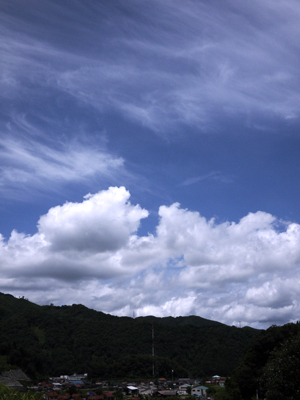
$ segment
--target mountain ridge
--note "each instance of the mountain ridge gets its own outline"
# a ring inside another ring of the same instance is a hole
[[[198,316],[178,317],[158,317],[150,316],[133,318],[115,316],[91,309],[81,304],[74,304],[70,306],[38,305],[24,298],[16,298],[12,295],[0,293],[0,361],[0,368],[19,367],[30,376],[37,377],[41,375],[58,375],[78,371],[84,371],[95,377],[119,379],[123,378],[152,377],[152,326],[155,331],[155,358],[156,374],[168,378],[173,369],[176,376],[192,376],[196,377],[213,374],[228,375],[239,364],[246,349],[251,341],[258,336],[260,331],[250,327],[244,328],[231,327],[216,321],[211,321]]]

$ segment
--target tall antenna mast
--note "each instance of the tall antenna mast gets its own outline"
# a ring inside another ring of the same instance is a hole
[[[152,355],[153,367],[152,365],[153,373],[153,380],[155,376],[155,372],[154,357],[154,324],[152,321]]]

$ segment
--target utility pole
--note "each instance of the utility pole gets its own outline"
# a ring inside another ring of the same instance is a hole
[[[152,357],[153,367],[152,365],[153,373],[153,381],[155,376],[155,371],[154,356],[154,324],[152,321]]]

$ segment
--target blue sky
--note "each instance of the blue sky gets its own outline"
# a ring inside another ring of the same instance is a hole
[[[2,240],[0,251],[0,291],[27,298],[39,304],[66,304],[81,303],[98,310],[117,315],[139,315],[176,316],[193,314],[231,324],[264,327],[298,320],[300,308],[300,211],[299,207],[300,145],[300,93],[299,62],[300,6],[297,1],[287,0],[242,2],[237,0],[188,1],[166,0],[113,2],[61,0],[30,1],[13,0],[0,2],[0,207]]]

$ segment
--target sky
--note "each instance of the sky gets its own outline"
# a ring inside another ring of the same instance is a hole
[[[93,309],[120,316],[179,316],[196,315],[230,325],[263,328],[298,321],[300,313],[300,74],[300,2],[295,0],[196,0],[105,1],[89,0],[1,0],[0,8],[0,291],[27,298],[34,303],[61,305],[82,304]]]

